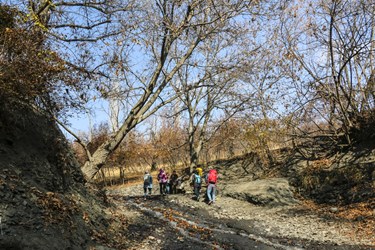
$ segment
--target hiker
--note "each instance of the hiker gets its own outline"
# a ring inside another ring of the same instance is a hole
[[[201,185],[201,177],[198,173],[197,170],[194,170],[192,175],[191,178],[191,185],[192,185],[194,189],[195,198],[198,202],[199,200]]]
[[[177,184],[178,184],[177,182],[178,176],[175,169],[174,171],[173,169],[172,175],[170,177],[170,190],[172,194],[177,194]]]
[[[157,179],[159,183],[160,193],[161,195],[165,195],[166,194],[166,190],[167,176],[164,170],[162,169],[160,169],[158,174]]]
[[[143,185],[144,191],[144,197],[145,201],[147,197],[147,194],[150,195],[151,195],[152,191],[152,184],[153,180],[151,174],[147,171],[146,171],[143,178],[144,180],[144,187]]]
[[[206,179],[207,185],[208,183],[207,190],[208,204],[210,205],[215,202],[216,194],[217,177],[217,173],[216,169],[210,169],[207,175]]]

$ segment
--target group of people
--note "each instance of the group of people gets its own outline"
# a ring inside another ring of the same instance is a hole
[[[170,177],[163,169],[160,169],[157,178],[159,185],[160,193],[161,195],[172,194],[177,194],[177,187],[180,183],[181,181],[178,176],[175,170],[172,173]],[[148,171],[146,171],[143,178],[144,178],[144,198],[146,199],[148,195],[152,195],[153,183],[153,179],[151,175]]]
[[[201,189],[203,185],[203,179],[207,186],[206,194],[207,202],[210,205],[215,202],[216,196],[217,172],[214,168],[204,173],[200,165],[198,165],[193,172],[189,179],[194,192],[195,198],[198,202],[200,199]],[[160,169],[157,178],[161,195],[172,194],[177,194],[181,189],[182,181],[182,177],[178,176],[175,169],[170,176],[162,169]],[[151,174],[147,170],[144,175],[144,199],[146,199],[148,195],[152,195],[153,181]]]
[[[171,194],[177,194],[177,192],[178,178],[179,178],[175,170],[172,173],[170,177],[169,174],[162,169],[160,169],[158,174],[157,179],[159,183],[160,194],[162,195]]]

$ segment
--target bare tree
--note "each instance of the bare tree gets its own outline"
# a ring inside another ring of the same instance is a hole
[[[234,38],[244,41],[240,38],[247,33],[246,29],[238,29],[216,39],[212,39],[204,44],[207,46],[201,48],[199,56],[190,58],[187,64],[182,67],[178,74],[178,87],[176,91],[181,94],[179,99],[183,104],[183,109],[186,113],[187,125],[187,143],[189,147],[190,162],[189,166],[191,170],[196,166],[200,157],[202,150],[210,139],[221,126],[238,112],[242,111],[246,109],[246,105],[251,97],[245,90],[239,79],[238,72],[240,67],[244,62],[243,51],[240,43],[234,43]]]
[[[120,1],[100,2],[95,1],[75,2],[57,2],[52,4],[48,1],[44,4],[32,4],[33,16],[37,24],[59,42],[77,43],[74,51],[80,52],[75,65],[88,75],[110,79],[113,71],[119,72],[116,77],[120,82],[120,91],[122,100],[129,108],[128,112],[123,112],[123,118],[118,130],[93,153],[87,151],[88,160],[82,168],[87,180],[91,180],[104,164],[111,153],[116,149],[127,134],[141,122],[154,113],[161,107],[175,98],[167,88],[176,73],[199,48],[203,41],[227,32],[229,28],[235,28],[234,18],[249,8],[249,2],[239,0],[230,2],[224,1],[176,1],[164,0],[162,1],[141,1],[124,3]],[[98,94],[88,91],[92,98],[108,98],[110,88],[101,81],[97,81],[96,89]],[[93,54],[92,42],[98,46]],[[72,53],[66,52],[67,56],[75,58]],[[78,13],[84,18],[76,18]],[[62,27],[67,30],[59,31]]]
[[[129,70],[124,67],[124,81],[129,79],[128,74],[133,74],[136,83],[131,85],[133,90],[135,101],[131,107],[130,111],[125,117],[124,121],[115,135],[100,146],[83,166],[83,171],[87,179],[91,179],[105,162],[109,154],[113,152],[129,131],[152,114],[153,114],[161,107],[175,98],[173,95],[168,95],[167,89],[169,84],[178,70],[183,66],[199,47],[202,42],[227,31],[226,22],[231,19],[240,14],[246,3],[243,1],[236,1],[229,4],[225,1],[196,1],[186,2],[164,1],[156,1],[155,6],[147,1],[140,16],[144,21],[137,30],[140,32],[135,38],[135,42],[141,44],[145,54],[146,58],[150,59],[150,64],[146,65],[145,74],[141,75],[137,74],[136,70]]]
[[[374,1],[299,1],[285,7],[281,25],[280,36],[286,47],[285,58],[289,65],[290,75],[294,76],[296,87],[300,89],[298,96],[302,107],[308,111],[300,113],[308,116],[310,120],[314,122],[317,128],[322,131],[322,127],[319,127],[319,121],[325,120],[336,135],[345,135],[347,144],[352,144],[351,131],[356,128],[355,121],[374,108],[374,87],[372,83],[374,68],[373,60],[375,51],[374,33],[375,19],[373,14],[375,6]]]

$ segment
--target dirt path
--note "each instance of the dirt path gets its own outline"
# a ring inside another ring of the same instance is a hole
[[[310,211],[304,210],[301,206],[269,208],[260,207],[226,197],[219,197],[215,205],[209,206],[203,202],[198,202],[192,199],[192,194],[167,195],[167,196],[154,195],[145,201],[141,194],[142,187],[138,183],[128,187],[111,190],[109,196],[113,203],[125,213],[128,218],[134,218],[129,221],[128,230],[129,236],[132,240],[128,245],[127,249],[375,249],[371,243],[371,239],[354,240],[348,236],[352,227],[348,224],[340,222],[328,221],[318,217]]]
[[[129,227],[129,232],[131,231],[137,240],[133,242],[133,246],[129,249],[262,249],[266,250],[271,249],[286,249],[284,246],[271,243],[264,239],[238,232],[228,227],[223,224],[218,226],[199,214],[187,213],[180,209],[173,206],[167,207],[169,202],[165,199],[159,196],[155,196],[145,202],[142,197],[129,197],[124,200],[120,197],[112,197],[119,203],[125,202],[127,204],[121,206],[129,211],[136,211],[140,212],[134,224]]]

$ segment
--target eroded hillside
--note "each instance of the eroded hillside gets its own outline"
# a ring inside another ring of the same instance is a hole
[[[0,208],[1,225],[0,249],[83,249],[92,244],[95,237],[94,231],[106,226],[106,219],[100,199],[88,192],[84,185],[82,175],[78,165],[60,131],[52,121],[28,107],[15,103],[1,103],[0,110]]]

